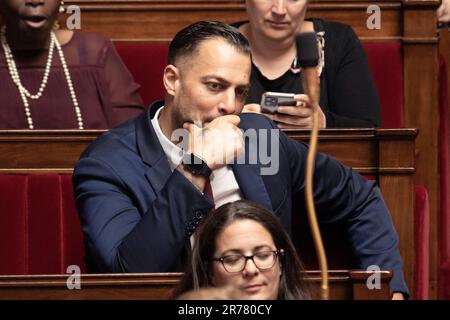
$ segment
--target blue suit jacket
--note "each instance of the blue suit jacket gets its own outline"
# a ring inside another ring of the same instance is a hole
[[[151,124],[151,107],[140,116],[102,135],[84,152],[75,168],[73,178],[77,206],[80,214],[88,253],[101,271],[108,272],[165,272],[182,271],[189,239],[198,224],[214,204],[177,170],[173,172]],[[316,158],[314,180],[314,196],[319,222],[344,222],[348,229],[348,236],[360,269],[376,264],[382,269],[394,269],[394,276],[391,285],[394,291],[408,292],[402,272],[402,262],[398,249],[398,240],[390,216],[376,184],[365,179],[330,156],[318,154]],[[279,170],[274,175],[261,175],[263,158],[252,162],[247,158],[252,145],[246,144],[247,164],[234,164],[232,167],[243,197],[263,205],[278,217],[288,233],[292,233],[292,205],[294,200],[303,201],[305,164],[308,149],[305,144],[290,139],[279,130]],[[277,129],[276,125],[265,117],[257,114],[241,114],[241,129],[263,129],[259,132]],[[265,143],[259,138],[258,143]]]

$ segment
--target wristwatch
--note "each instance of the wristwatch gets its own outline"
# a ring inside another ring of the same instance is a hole
[[[183,157],[181,162],[186,170],[192,174],[194,175],[201,176],[206,177],[204,178],[209,178],[212,172],[212,171],[208,166],[206,162],[198,156],[192,153],[188,153],[183,156]]]

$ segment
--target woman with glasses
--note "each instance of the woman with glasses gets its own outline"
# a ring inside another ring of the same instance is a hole
[[[320,80],[320,127],[381,127],[380,104],[365,52],[355,33],[349,25],[318,19],[304,19],[307,11],[308,0],[245,0],[246,8],[249,21],[243,21],[232,24],[249,40],[252,54],[252,69],[251,84],[244,111],[261,112],[262,93],[269,92],[295,93],[296,107],[280,106],[275,114],[265,114],[276,122],[280,128],[301,127],[309,129],[312,125],[312,109],[308,107],[308,98],[303,92],[296,42],[296,35],[300,32],[315,32],[317,36],[320,60],[317,70]]]
[[[307,299],[309,296],[305,289],[301,276],[302,267],[292,243],[277,218],[271,213],[262,207],[249,201],[240,200],[232,203],[225,204],[210,214],[208,218],[201,227],[194,246],[190,264],[179,285],[174,292],[174,297],[212,298],[255,299]],[[202,291],[196,295],[197,290],[206,287],[215,287],[210,291]],[[221,294],[218,288],[224,288]]]

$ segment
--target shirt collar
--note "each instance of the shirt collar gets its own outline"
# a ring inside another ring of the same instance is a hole
[[[151,122],[156,134],[159,141],[168,160],[171,170],[174,171],[176,167],[180,164],[183,156],[183,151],[180,147],[176,145],[165,136],[162,131],[159,122],[160,111],[165,107],[163,106],[157,110]]]

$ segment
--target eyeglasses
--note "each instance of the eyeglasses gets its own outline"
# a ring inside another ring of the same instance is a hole
[[[212,259],[213,261],[217,261],[221,262],[225,270],[230,273],[237,273],[243,271],[245,268],[248,260],[252,260],[256,267],[261,270],[269,269],[273,267],[279,255],[284,255],[284,249],[279,249],[281,250],[262,251],[250,256],[245,256],[241,254],[229,255]]]

